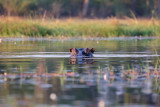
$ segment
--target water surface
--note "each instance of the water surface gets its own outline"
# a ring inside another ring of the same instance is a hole
[[[0,45],[0,105],[3,107],[48,107],[52,106],[65,107],[123,107],[151,107],[160,106],[160,83],[159,75],[160,71],[159,66],[160,39],[155,37],[134,38],[133,37],[121,38],[68,38],[64,39],[50,38],[2,38]],[[83,58],[73,59],[69,58],[70,54],[68,49],[73,48],[83,48],[95,48],[94,58],[87,59],[87,58],[81,59]]]

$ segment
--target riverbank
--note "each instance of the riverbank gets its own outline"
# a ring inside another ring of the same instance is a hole
[[[129,19],[131,18],[123,19],[112,18],[108,19],[75,19],[71,18],[65,19],[47,19],[49,20],[41,19],[29,19],[10,17],[0,17],[0,36],[3,37],[29,37],[79,37],[111,37],[132,36],[160,36],[160,20],[150,19]]]

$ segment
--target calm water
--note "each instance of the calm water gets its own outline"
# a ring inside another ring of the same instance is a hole
[[[160,107],[160,63],[159,59],[160,55],[160,38],[129,38],[88,38],[83,39],[79,38],[65,39],[62,40],[58,39],[34,38],[3,38],[0,42],[0,107]],[[74,47],[79,48],[95,48],[96,51],[93,59],[70,59],[69,49]]]

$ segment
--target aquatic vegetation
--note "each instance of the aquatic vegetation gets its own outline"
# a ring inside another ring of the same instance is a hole
[[[34,37],[32,36],[44,37],[42,36],[49,37],[58,37],[56,36],[63,37],[81,37],[79,36],[86,37],[108,37],[127,36],[159,36],[160,34],[160,21],[155,19],[135,19],[124,19],[111,18],[109,19],[73,19],[50,19],[46,20],[34,19],[30,19],[10,17],[0,17],[0,36],[19,37],[27,36]]]

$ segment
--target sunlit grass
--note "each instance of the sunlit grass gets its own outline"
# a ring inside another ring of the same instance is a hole
[[[47,37],[49,36],[54,37],[58,36],[71,37],[75,37],[79,36],[86,37],[90,36],[91,37],[108,37],[127,36],[159,36],[160,34],[160,22],[159,20],[151,19],[137,19],[137,20],[126,18],[128,19],[119,19],[115,18],[105,19],[74,19],[70,18],[66,19],[48,19],[44,20],[38,19],[29,19],[10,17],[0,17],[0,35],[3,36],[8,36],[15,37],[20,36],[18,37],[25,36],[38,36],[42,37],[43,36]]]

